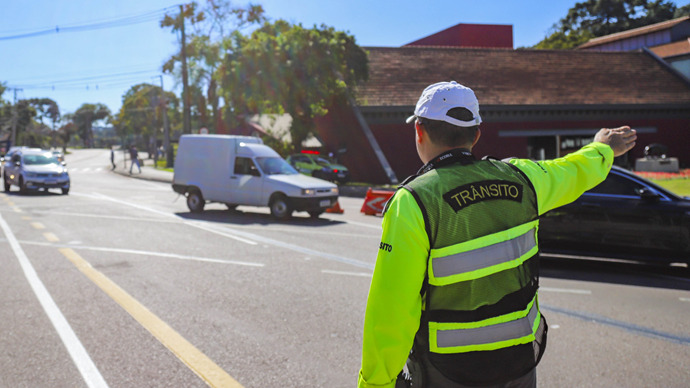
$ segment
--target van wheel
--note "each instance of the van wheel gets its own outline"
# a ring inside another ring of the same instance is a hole
[[[195,190],[189,192],[187,196],[187,206],[191,212],[198,213],[203,211],[205,205],[205,201],[200,191]]]
[[[290,218],[293,210],[290,204],[288,199],[283,195],[279,195],[274,197],[271,201],[269,205],[272,216],[278,219],[284,220]]]

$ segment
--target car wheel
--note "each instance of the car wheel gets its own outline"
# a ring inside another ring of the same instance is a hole
[[[269,205],[272,216],[278,219],[284,220],[290,218],[293,210],[290,204],[288,199],[283,195],[279,195],[274,197],[271,201]]]
[[[189,192],[187,196],[187,205],[190,211],[196,213],[202,212],[205,204],[205,201],[200,191],[195,190]]]
[[[3,177],[4,189],[5,192],[9,192],[10,190],[11,184],[7,181],[6,177]]]
[[[61,190],[63,195],[67,195],[68,194],[70,189],[68,188],[62,188]]]
[[[236,209],[238,205],[236,204],[226,204],[227,208],[232,211],[236,210]]]
[[[18,186],[19,184],[20,193],[25,194],[26,194],[28,190],[26,186],[22,177],[20,177],[19,179]]]
[[[325,211],[321,210],[317,210],[319,211],[308,211],[308,215],[309,214],[311,218],[315,219],[319,217]]]

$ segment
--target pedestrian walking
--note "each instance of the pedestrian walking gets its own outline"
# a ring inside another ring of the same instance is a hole
[[[536,387],[536,368],[546,347],[547,324],[539,309],[537,294],[539,279],[537,235],[540,214],[578,199],[581,194],[604,180],[611,168],[614,157],[624,154],[634,146],[636,132],[628,127],[599,130],[592,143],[575,152],[555,160],[535,161],[523,159],[499,160],[488,158],[477,160],[471,152],[481,135],[479,104],[471,89],[452,81],[433,84],[424,90],[408,123],[414,124],[417,155],[424,164],[420,171],[403,182],[386,206],[382,222],[383,232],[369,292],[364,322],[362,360],[357,387],[461,387],[476,386],[505,387]]]
[[[136,165],[138,169],[138,171],[141,175],[141,170],[140,163],[138,157],[138,152],[136,146],[132,145],[130,149],[130,157],[131,161],[129,173],[132,174],[132,170],[134,165]]]
[[[113,147],[111,146],[110,158],[112,166],[112,170],[114,170],[116,168],[115,159],[115,155]]]

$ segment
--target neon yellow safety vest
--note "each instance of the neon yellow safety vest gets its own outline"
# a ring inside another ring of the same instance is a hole
[[[536,195],[530,181],[515,166],[496,160],[476,161],[467,155],[454,158],[461,160],[446,167],[432,169],[401,186],[414,196],[424,216],[430,248],[427,266],[427,280],[424,286],[424,310],[415,344],[415,352],[427,352],[430,363],[449,378],[464,384],[494,384],[514,379],[534,368],[543,354],[546,337],[545,321],[539,311],[537,297],[539,275],[538,271],[537,222],[538,212]],[[492,361],[488,364],[483,361],[488,356]]]

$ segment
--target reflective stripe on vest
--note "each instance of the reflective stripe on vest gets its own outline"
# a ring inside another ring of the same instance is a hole
[[[536,253],[538,249],[537,244],[537,220],[507,230],[448,247],[431,250],[429,264],[429,284],[436,286],[441,286],[459,282],[481,278],[504,270],[517,267]]]
[[[535,340],[535,336],[541,321],[541,315],[538,308],[537,296],[533,299],[525,310],[512,313],[478,322],[464,323],[449,323],[429,322],[429,343],[431,352],[444,354],[494,350],[511,346],[529,343]]]

